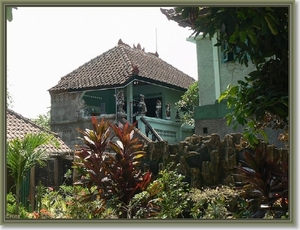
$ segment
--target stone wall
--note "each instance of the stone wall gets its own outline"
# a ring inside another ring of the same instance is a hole
[[[195,120],[195,134],[198,135],[210,135],[214,133],[218,133],[220,137],[221,138],[225,137],[226,134],[234,132],[243,132],[243,128],[239,125],[235,131],[232,127],[233,126],[227,126],[226,122],[226,118],[221,118],[217,119],[206,119],[200,120],[202,119]],[[285,148],[285,143],[278,140],[279,135],[285,131],[281,129],[276,130],[269,128],[265,128],[265,131],[267,134],[269,142],[275,145],[279,148]],[[206,133],[204,131],[205,129]]]
[[[238,133],[233,133],[231,134],[227,134],[222,140],[217,133],[207,136],[193,135],[178,144],[169,145],[167,141],[155,142],[148,143],[145,147],[146,154],[142,162],[141,166],[144,171],[148,168],[152,171],[154,178],[156,178],[159,170],[166,166],[169,162],[174,162],[173,167],[186,176],[186,181],[189,182],[191,187],[200,188],[203,186],[226,185],[234,185],[241,180],[239,176],[233,175],[237,173],[236,168],[239,164],[239,160],[242,156],[241,151],[238,147],[241,143],[242,134]],[[282,160],[287,162],[289,153],[287,149],[279,149],[275,146],[260,142],[261,146],[268,149],[272,156],[280,156]]]

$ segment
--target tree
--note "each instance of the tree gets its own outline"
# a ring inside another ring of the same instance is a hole
[[[183,113],[181,120],[182,120],[184,124],[193,125],[194,125],[194,108],[199,105],[199,94],[198,81],[196,81],[192,84],[191,84],[187,91],[181,96],[181,100],[180,100],[175,104],[178,111]]]
[[[45,114],[39,114],[37,118],[31,120],[33,121],[33,122],[42,127],[48,130],[52,129],[50,127],[50,110]]]
[[[221,94],[219,101],[226,99],[228,107],[232,107],[233,112],[227,115],[227,124],[234,124],[234,128],[240,123],[245,129],[245,135],[250,142],[256,143],[257,139],[255,134],[260,133],[265,136],[264,127],[270,127],[274,129],[288,129],[289,105],[289,49],[288,45],[289,31],[289,11],[288,7],[178,7],[174,10],[181,16],[180,20],[190,25],[193,31],[192,36],[196,36],[202,33],[204,37],[209,36],[209,39],[217,35],[217,42],[214,46],[221,46],[226,43],[227,45],[223,52],[233,52],[236,61],[243,65],[248,66],[249,60],[255,65],[255,71],[250,72],[243,81],[239,81],[237,86],[228,86],[227,90]]]
[[[21,185],[25,177],[27,172],[37,163],[41,165],[41,166],[45,165],[45,161],[47,158],[45,152],[41,146],[48,144],[53,144],[57,146],[58,142],[54,139],[52,135],[44,133],[37,134],[28,134],[22,139],[16,138],[8,142],[7,151],[7,157],[6,157],[8,172],[10,173],[14,180],[16,188],[16,214],[19,215],[20,195],[20,191]]]
[[[9,91],[7,91],[7,97],[6,104],[7,102],[7,107],[10,108],[13,106],[13,102],[14,102],[12,97]]]
[[[13,106],[14,101],[11,93],[8,88],[7,86],[6,91],[6,104],[7,108],[12,108]],[[7,75],[6,79],[8,80],[9,76]]]

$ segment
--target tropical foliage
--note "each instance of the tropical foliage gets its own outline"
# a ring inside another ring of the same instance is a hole
[[[112,124],[102,120],[98,122],[96,118],[92,117],[92,130],[88,129],[84,130],[78,129],[82,136],[83,145],[77,146],[74,168],[77,172],[79,180],[75,182],[73,186],[66,186],[66,181],[57,189],[45,187],[40,183],[36,187],[35,210],[29,210],[18,203],[18,195],[7,194],[6,218],[52,219],[159,219],[182,218],[207,219],[235,219],[258,218],[270,219],[289,218],[288,207],[288,166],[276,156],[267,151],[266,145],[257,146],[253,154],[244,150],[244,159],[238,168],[239,172],[236,176],[242,179],[242,187],[226,186],[193,188],[185,181],[186,177],[177,171],[178,167],[172,162],[161,168],[156,179],[153,179],[150,171],[142,172],[140,165],[145,152],[143,144],[134,135],[134,124]],[[42,160],[43,155],[37,143],[44,142],[39,139],[33,141],[31,137],[30,142],[16,140],[10,144],[8,166],[13,169],[18,165],[23,166],[20,162],[28,161],[29,166],[25,167],[28,171],[37,160]],[[64,175],[66,179],[73,173],[69,170]],[[15,177],[23,179],[22,173],[17,173]],[[26,160],[22,154],[33,152],[27,156]],[[21,158],[19,163],[15,157]],[[20,155],[15,155],[17,151]],[[267,205],[267,209],[262,206]]]
[[[159,177],[150,184],[145,191],[142,192],[135,195],[132,200],[131,205],[136,210],[134,218],[144,218],[151,219],[149,218],[159,219],[180,218],[183,214],[188,205],[188,193],[189,187],[188,183],[183,181],[184,176],[179,173],[175,170],[172,170],[173,163],[169,163],[164,170],[159,171]]]
[[[251,210],[245,199],[241,195],[241,191],[237,190],[234,188],[227,186],[220,186],[222,187],[209,188],[197,189],[195,188],[191,189],[189,196],[191,201],[191,216],[196,219],[228,219],[249,218],[251,214]]]
[[[7,150],[6,161],[8,172],[13,178],[15,182],[16,190],[16,213],[19,214],[20,188],[23,181],[25,177],[27,172],[37,163],[41,165],[45,165],[45,161],[47,157],[44,150],[43,151],[42,145],[49,144],[53,144],[57,146],[58,144],[55,138],[51,135],[44,133],[37,134],[27,134],[23,139],[19,138],[16,138],[8,142],[7,146]]]
[[[38,118],[33,119],[33,122],[42,127],[49,130],[51,129],[50,126],[50,114],[51,114],[50,110],[45,114],[40,114],[36,117]]]
[[[129,125],[130,123],[114,125],[109,124],[102,119],[99,123],[95,117],[92,117],[93,130],[86,129],[85,131],[78,129],[79,132],[83,134],[83,140],[85,145],[77,147],[81,150],[76,152],[77,161],[74,163],[77,169],[81,170],[84,180],[79,181],[78,184],[85,184],[89,189],[93,186],[97,187],[96,191],[91,191],[83,197],[83,201],[87,201],[94,200],[96,196],[101,198],[103,203],[104,208],[107,201],[112,200],[116,203],[121,204],[120,211],[126,217],[126,213],[122,207],[127,206],[134,195],[146,189],[149,184],[151,179],[151,175],[150,171],[143,173],[139,169],[140,160],[143,156],[145,152],[142,150],[143,144],[139,142],[138,138],[133,138],[135,124]],[[96,212],[102,212],[101,208]],[[113,136],[111,130],[115,131]]]
[[[193,125],[194,125],[195,121],[194,120],[194,108],[197,106],[199,106],[199,94],[198,81],[197,81],[190,85],[190,86],[186,92],[181,96],[181,100],[178,101],[175,105],[178,110],[178,111],[182,113],[182,115],[181,119],[184,124]]]
[[[255,149],[254,154],[246,150],[243,152],[245,160],[241,160],[241,165],[238,169],[242,177],[242,181],[246,184],[241,188],[242,192],[240,195],[252,203],[253,213],[250,217],[263,218],[267,213],[279,217],[288,212],[288,193],[289,189],[288,180],[288,167],[287,162],[283,162],[280,156],[272,156],[271,152],[265,146],[259,145]],[[265,209],[261,207],[265,205]]]

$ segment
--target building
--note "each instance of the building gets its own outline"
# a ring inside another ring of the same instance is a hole
[[[181,96],[195,80],[191,77],[162,60],[157,53],[147,52],[138,44],[131,47],[120,39],[117,45],[109,50],[91,60],[60,79],[58,84],[49,89],[51,100],[51,130],[60,134],[61,138],[70,148],[74,148],[78,142],[78,138],[79,134],[76,128],[84,129],[91,127],[91,116],[97,116],[98,120],[103,118],[112,122],[116,122],[120,117],[131,123],[137,121],[139,130],[144,134],[148,134],[149,129],[146,124],[151,124],[155,128],[162,139],[175,142],[192,133],[193,129],[184,129],[179,123],[175,121],[176,117],[175,103],[182,98]]]
[[[222,52],[224,47],[216,46],[217,40],[216,35],[211,38],[207,37],[204,38],[201,33],[197,37],[193,36],[186,39],[189,42],[196,44],[198,75],[199,97],[199,106],[196,107],[194,112],[195,116],[195,134],[200,135],[210,135],[217,132],[222,139],[227,133],[238,132],[243,132],[243,127],[239,126],[234,130],[231,126],[227,126],[225,115],[231,111],[227,107],[226,102],[219,103],[218,100],[222,92],[226,90],[228,85],[237,85],[239,80],[243,80],[251,71],[255,70],[255,66],[249,62],[248,68],[234,61],[233,53],[226,53]],[[182,19],[181,13],[177,13],[174,9],[161,9],[161,12],[166,16],[168,20],[172,20],[182,27],[192,27],[188,19]],[[285,147],[284,143],[283,143],[278,140],[278,136],[283,130],[276,130],[266,129],[270,141],[280,147]],[[203,8],[199,13],[203,15],[207,14],[208,12],[207,8]]]

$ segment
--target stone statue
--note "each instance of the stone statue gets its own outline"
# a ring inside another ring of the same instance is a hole
[[[125,113],[125,112],[123,108],[125,104],[124,94],[124,90],[120,90],[120,92],[119,90],[116,96],[116,101],[118,109],[118,113]]]
[[[162,101],[158,100],[156,102],[156,111],[155,109],[156,118],[161,118],[161,102]]]
[[[181,120],[178,109],[176,112],[175,121],[176,122],[180,122]]]
[[[83,117],[87,115],[87,106],[84,99],[80,99],[78,103],[78,110],[79,108],[78,112],[78,116],[80,117]]]
[[[144,95],[142,94],[140,94],[140,100],[138,106],[138,110],[140,115],[145,115],[147,112],[147,108],[146,104],[144,100]]]
[[[166,119],[169,120],[171,119],[171,108],[170,103],[167,103],[165,107],[166,107]]]
[[[79,100],[78,107],[80,109],[84,109],[86,106],[85,101],[86,100],[83,99]]]

